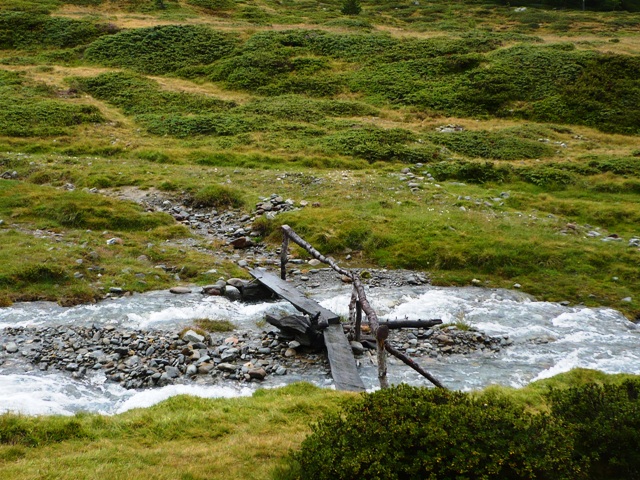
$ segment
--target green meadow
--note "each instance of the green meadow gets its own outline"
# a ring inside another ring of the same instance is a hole
[[[146,211],[135,203],[117,199],[118,192],[153,192],[225,210],[251,214],[256,201],[273,193],[315,206],[256,220],[253,226],[269,249],[279,247],[281,225],[288,224],[320,250],[346,267],[401,268],[425,272],[434,284],[518,288],[538,299],[616,308],[633,320],[640,318],[640,248],[640,181],[640,7],[635,0],[585,2],[549,0],[541,4],[476,0],[360,2],[360,14],[344,15],[342,1],[274,0],[4,0],[0,10],[0,307],[27,300],[54,300],[65,306],[100,300],[111,286],[139,292],[170,287],[178,281],[205,285],[219,276],[246,276],[242,269],[218,255],[230,247],[199,238],[167,214]],[[299,385],[233,400],[173,399],[154,407],[111,417],[81,414],[73,418],[0,416],[0,476],[11,478],[295,478],[300,459],[290,455],[311,431],[308,424],[353,402],[352,396]],[[547,384],[499,393],[527,412],[548,412]],[[569,385],[617,380],[576,374],[554,380]]]

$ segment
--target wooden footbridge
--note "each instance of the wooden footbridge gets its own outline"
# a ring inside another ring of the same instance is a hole
[[[344,333],[339,316],[323,307],[313,300],[306,297],[292,285],[279,277],[263,270],[254,269],[249,272],[255,279],[275,294],[291,303],[298,310],[307,314],[317,322],[319,327],[322,331],[333,378],[337,389],[351,391],[364,391],[365,387],[358,373],[357,368],[350,344]]]
[[[391,354],[422,375],[437,387],[445,388],[439,381],[421,367],[412,359],[391,345],[388,340],[389,330],[395,328],[425,328],[441,323],[441,320],[431,320],[400,322],[379,322],[377,315],[369,303],[359,277],[356,273],[339,267],[332,258],[324,256],[298,235],[288,225],[282,225],[283,241],[281,250],[280,277],[259,269],[249,270],[250,274],[261,284],[278,296],[288,301],[299,310],[309,315],[317,329],[322,331],[333,378],[337,389],[352,391],[364,391],[365,387],[358,373],[355,358],[338,316],[307,297],[286,281],[286,266],[288,259],[288,248],[290,240],[304,249],[314,258],[328,265],[338,273],[350,279],[353,285],[353,290],[349,307],[351,321],[355,320],[355,339],[360,341],[361,329],[361,313],[365,312],[370,330],[373,335],[371,339],[376,345],[378,370],[378,378],[381,388],[388,388],[386,355]],[[300,321],[294,321],[298,326]]]

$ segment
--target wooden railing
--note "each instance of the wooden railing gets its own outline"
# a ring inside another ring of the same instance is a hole
[[[282,225],[283,241],[281,251],[281,261],[280,270],[282,279],[286,280],[286,266],[288,259],[289,242],[292,241],[308,252],[312,257],[330,266],[333,270],[350,279],[353,285],[353,289],[349,309],[352,323],[355,316],[355,331],[356,339],[360,339],[361,311],[365,313],[371,331],[376,341],[377,349],[378,378],[381,388],[388,388],[387,369],[387,352],[399,359],[427,379],[437,387],[445,388],[442,383],[422,368],[413,360],[390,345],[388,340],[389,332],[389,325],[380,322],[376,313],[367,299],[364,288],[357,273],[340,267],[332,258],[323,255],[301,237],[288,225]]]

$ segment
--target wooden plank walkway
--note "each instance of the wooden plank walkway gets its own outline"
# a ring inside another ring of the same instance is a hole
[[[258,269],[253,269],[248,271],[253,277],[278,296],[288,301],[299,310],[317,319],[319,324],[325,323],[332,324],[339,324],[340,320],[339,316],[329,310],[324,308],[314,301],[306,297],[292,285],[284,281],[274,274]]]
[[[254,269],[249,271],[252,276],[275,294],[288,301],[299,310],[314,317],[318,316],[318,324],[325,323],[329,325],[322,330],[333,379],[338,390],[355,391],[364,391],[365,387],[359,375],[351,347],[341,325],[339,316],[321,306],[314,301],[306,297],[293,286],[275,275],[262,270]]]
[[[332,324],[323,330],[324,339],[333,379],[338,390],[354,391],[358,392],[365,391],[365,387],[358,373],[351,346],[348,341],[341,324]]]

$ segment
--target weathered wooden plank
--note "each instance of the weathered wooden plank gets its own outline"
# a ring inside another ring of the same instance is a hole
[[[339,324],[340,320],[339,316],[321,306],[316,302],[306,297],[292,285],[272,274],[263,270],[253,269],[249,272],[253,277],[277,295],[286,300],[299,310],[310,315],[313,318],[317,318],[319,326],[326,322],[329,324]]]
[[[365,390],[364,384],[358,373],[351,347],[343,331],[342,325],[338,324],[332,324],[322,331],[323,333],[332,375],[337,389],[340,390],[355,391],[360,392]]]

